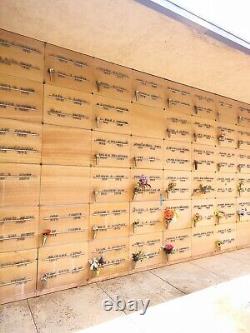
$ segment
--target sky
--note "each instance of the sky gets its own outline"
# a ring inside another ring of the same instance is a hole
[[[250,44],[250,0],[170,0],[170,2],[177,4],[183,8],[188,10],[206,20],[212,23],[246,41]]]

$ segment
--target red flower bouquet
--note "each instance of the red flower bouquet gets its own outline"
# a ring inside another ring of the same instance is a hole
[[[172,254],[174,249],[174,245],[170,243],[166,244],[163,248],[164,252],[167,254]]]

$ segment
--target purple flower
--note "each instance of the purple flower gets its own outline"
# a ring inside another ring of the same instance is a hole
[[[139,183],[144,186],[146,186],[148,183],[148,178],[146,176],[142,175],[141,175],[139,179]]]

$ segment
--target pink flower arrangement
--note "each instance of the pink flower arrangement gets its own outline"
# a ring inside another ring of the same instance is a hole
[[[164,250],[166,254],[172,254],[174,249],[174,245],[170,243],[166,244],[163,248],[163,250]]]

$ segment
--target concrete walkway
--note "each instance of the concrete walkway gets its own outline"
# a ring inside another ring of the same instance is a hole
[[[105,333],[120,332],[148,332],[195,333],[250,333],[250,248],[211,257],[148,271],[68,290],[31,299],[8,304],[1,307],[0,318],[0,333],[33,333],[96,332]],[[132,299],[150,299],[150,306],[145,315],[140,315],[141,311],[132,312],[127,309],[123,311],[104,311],[102,302],[106,299],[113,299],[118,296],[128,301]]]

